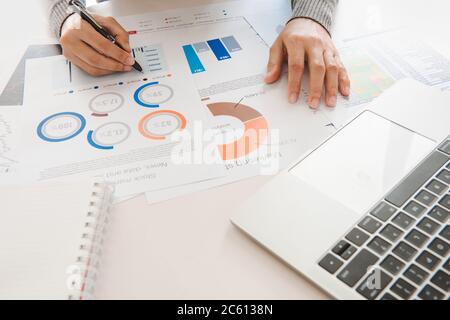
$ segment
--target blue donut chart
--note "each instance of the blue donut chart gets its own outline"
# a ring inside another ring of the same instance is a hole
[[[60,112],[62,113],[57,113],[50,116],[41,121],[37,128],[37,134],[39,138],[47,142],[63,142],[71,139],[77,136],[78,135],[85,129],[86,125],[86,121],[84,117],[80,114],[73,112]],[[49,137],[44,133],[45,125],[51,120],[61,116],[68,116],[73,117],[79,120],[80,126],[77,130],[77,131],[73,133],[66,137],[60,138],[53,138]]]
[[[98,144],[94,141],[93,136],[94,131],[92,130],[91,130],[88,132],[87,139],[89,143],[89,144],[95,148],[102,150],[112,150],[113,148],[113,146],[103,146]]]
[[[139,96],[142,91],[146,88],[150,86],[157,85],[160,83],[158,82],[150,82],[152,83],[148,83],[141,86],[136,90],[134,94],[134,98],[135,102],[141,106],[148,108],[158,108],[159,106],[160,105],[148,104],[146,103],[141,100]]]
[[[138,88],[135,92],[133,96],[134,99],[137,104],[143,107],[148,108],[159,108],[161,104],[165,103],[168,101],[173,97],[174,93],[173,89],[169,86],[158,82],[151,82],[143,85]],[[151,87],[153,86],[165,88],[168,92],[168,93],[167,97],[163,98],[159,101],[145,101],[145,100],[142,95],[147,88]]]

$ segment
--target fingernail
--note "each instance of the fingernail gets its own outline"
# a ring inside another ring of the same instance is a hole
[[[268,70],[265,76],[264,81],[266,82],[270,82],[271,77],[273,73],[273,70]]]
[[[336,105],[337,100],[336,96],[332,96],[328,98],[328,106],[331,107],[335,107]]]
[[[291,93],[289,96],[289,103],[294,104],[292,103],[296,103],[298,99],[298,95],[294,93]]]
[[[125,62],[125,64],[130,65],[130,66],[134,65],[135,61],[133,57],[129,56]]]
[[[132,70],[132,66],[124,66],[124,69],[122,70],[127,71],[131,71]]]
[[[315,109],[319,107],[320,101],[318,98],[313,98],[312,100],[311,98],[309,105],[310,107]]]
[[[350,90],[349,86],[345,86],[344,89],[344,95],[348,96],[350,94]]]

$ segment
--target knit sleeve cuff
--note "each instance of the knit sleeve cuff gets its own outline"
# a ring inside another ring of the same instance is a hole
[[[51,28],[55,35],[59,38],[61,35],[61,29],[63,24],[67,19],[70,16],[74,13],[71,8],[69,4],[70,0],[59,0],[51,7],[50,14],[50,24]]]
[[[294,2],[292,19],[301,17],[304,18],[308,18],[317,22],[321,24],[329,33],[331,28],[334,14],[336,8],[337,0],[298,0]]]

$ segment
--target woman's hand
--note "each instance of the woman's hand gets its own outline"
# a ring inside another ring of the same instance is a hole
[[[298,100],[301,88],[301,81],[305,67],[306,62],[310,72],[310,79],[308,105],[312,108],[319,108],[324,86],[325,88],[325,102],[327,106],[331,107],[335,106],[338,92],[345,96],[350,95],[350,81],[346,70],[333,43],[329,34],[320,24],[312,20],[305,18],[296,18],[289,22],[271,48],[267,74],[265,79],[267,83],[272,83],[278,80],[281,74],[284,60],[287,59],[288,63],[288,98],[290,103],[294,103]]]
[[[90,24],[85,21],[77,14],[72,14],[65,22],[62,27],[60,42],[62,46],[64,56],[76,65],[91,75],[98,76],[119,72],[130,71],[135,62],[130,52],[129,35],[114,18],[93,15],[97,22],[111,33],[124,50],[123,50],[99,34]]]

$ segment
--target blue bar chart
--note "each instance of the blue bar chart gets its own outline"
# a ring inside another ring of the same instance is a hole
[[[217,59],[219,61],[227,59],[230,59],[231,57],[229,53],[225,47],[220,39],[214,39],[212,40],[206,41],[213,52]]]
[[[205,71],[205,69],[197,54],[194,49],[192,45],[187,45],[183,46],[184,53],[188,62],[190,69],[192,74],[194,74]]]
[[[234,53],[243,50],[241,46],[234,36],[228,36],[226,37],[213,39],[205,41],[202,41],[187,45],[183,46],[183,50],[188,63],[192,74],[200,73],[207,71],[202,61],[201,56],[209,52],[213,54],[215,58],[218,62],[227,60],[232,59],[232,53]]]

